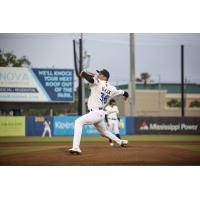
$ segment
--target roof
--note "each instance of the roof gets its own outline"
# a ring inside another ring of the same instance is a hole
[[[169,93],[181,93],[181,84],[179,83],[160,83],[162,84],[156,83],[151,83],[146,86],[146,88],[145,89],[144,84],[140,83],[137,83],[136,86],[136,90],[146,90],[144,89],[152,90],[166,90],[168,94]],[[185,93],[192,94],[200,94],[200,84],[194,83],[186,83],[184,87],[185,89]],[[118,90],[119,89],[127,90],[128,89],[128,85],[126,84],[122,85],[117,86]]]

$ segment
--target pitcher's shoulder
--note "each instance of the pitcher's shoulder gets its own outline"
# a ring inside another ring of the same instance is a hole
[[[109,83],[108,88],[112,91],[118,90],[116,88],[116,87],[110,84]]]

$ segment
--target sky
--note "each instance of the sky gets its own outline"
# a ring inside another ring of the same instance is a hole
[[[200,34],[196,33],[187,34],[175,33],[135,33],[135,59],[136,77],[139,77],[141,72],[148,72],[151,76],[151,80],[155,82],[168,82],[180,82],[180,45],[185,44],[185,78],[187,82],[195,82],[200,83]],[[55,34],[10,34],[0,33],[0,49],[6,52],[11,51],[15,54],[20,57],[25,55],[32,62],[31,66],[37,68],[52,68],[74,68],[73,50],[72,41],[74,39],[78,40],[81,35],[77,33]],[[90,57],[89,61],[85,59],[85,66],[89,72],[104,68],[108,69],[111,75],[110,82],[116,85],[127,83],[130,75],[129,70],[130,66],[129,45],[129,33],[83,33],[83,42],[84,50]]]

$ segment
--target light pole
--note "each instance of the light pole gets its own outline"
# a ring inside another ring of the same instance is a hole
[[[81,100],[82,104],[81,102],[82,108],[82,114],[85,114],[86,113],[85,100],[85,90],[84,79],[81,79],[82,83],[81,85],[82,89],[82,93]],[[83,33],[81,33],[80,36],[82,44],[82,46],[80,54],[81,55],[80,58],[82,60],[81,63],[82,67],[81,67],[83,71],[84,67],[84,63],[83,50]]]
[[[128,87],[130,96],[129,99],[129,115],[135,115],[135,93],[136,89],[135,82],[135,37],[134,33],[130,33],[130,73],[129,88]]]
[[[82,47],[82,68],[83,70],[87,70],[89,68],[91,55],[87,54],[87,53],[86,49],[83,54],[83,50],[84,48],[83,39],[83,33],[81,33]],[[86,112],[85,97],[86,99],[85,92],[85,82],[83,78],[82,81],[82,114],[85,114]]]
[[[181,45],[181,116],[184,117],[185,115],[185,108],[184,93],[184,45]]]

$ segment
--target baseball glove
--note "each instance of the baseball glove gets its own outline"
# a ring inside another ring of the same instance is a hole
[[[120,122],[119,121],[118,126],[119,129],[123,128],[123,124]]]

